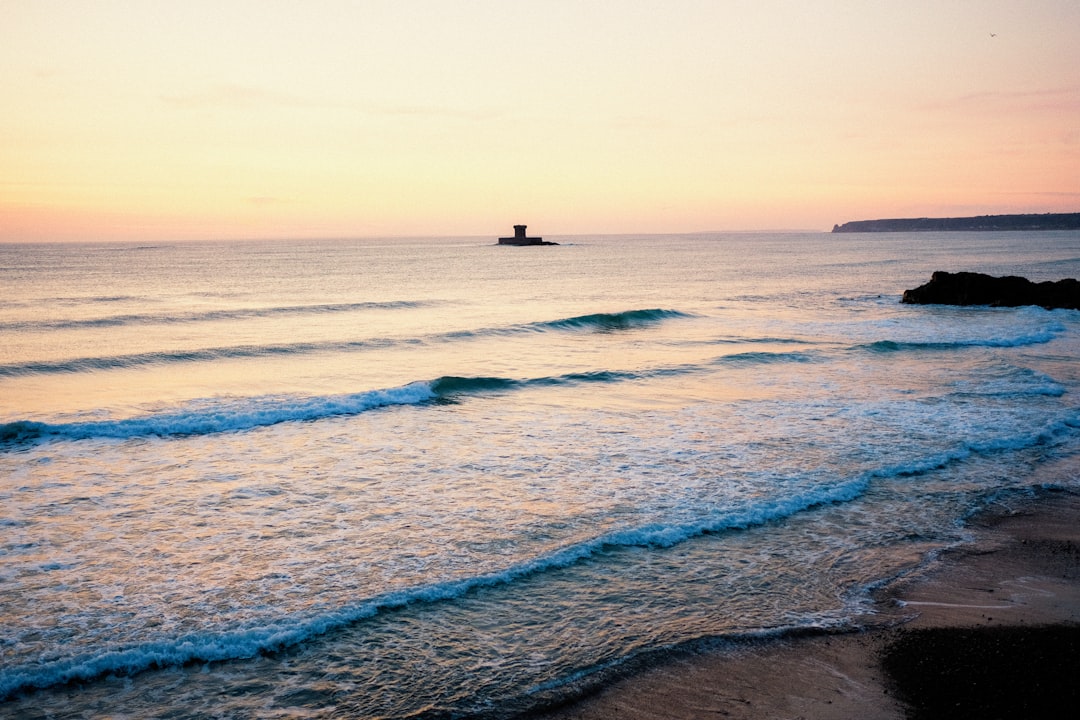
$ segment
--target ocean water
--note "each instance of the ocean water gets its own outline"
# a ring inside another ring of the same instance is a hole
[[[1005,502],[1039,484],[1074,485],[1076,477],[1038,472],[1080,453],[1080,312],[1042,309],[905,306],[899,296],[940,269],[1023,275],[1036,280],[1080,277],[1080,232],[910,234],[735,234],[553,238],[559,247],[499,247],[493,238],[146,244],[0,245],[0,717],[249,718],[500,717],[555,701],[648,654],[695,642],[875,623],[868,593],[965,537],[962,519],[987,502]]]

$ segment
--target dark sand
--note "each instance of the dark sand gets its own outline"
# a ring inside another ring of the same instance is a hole
[[[721,652],[687,652],[612,682],[577,702],[533,717],[551,720],[745,718],[867,719],[932,718],[1033,718],[1074,717],[1080,693],[1080,492],[1042,491],[1032,498],[995,505],[967,523],[976,535],[974,542],[945,552],[922,573],[882,591],[876,599],[883,618],[894,617],[904,622],[877,630],[752,642]],[[1076,461],[1050,469],[1053,474],[1076,477]]]

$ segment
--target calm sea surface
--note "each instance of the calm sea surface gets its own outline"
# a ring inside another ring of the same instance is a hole
[[[940,269],[1023,275],[1036,280],[1080,277],[1080,232],[889,235],[767,234],[553,238],[560,247],[500,248],[489,238],[162,244],[0,245],[0,717],[197,718],[497,716],[551,701],[642,654],[698,640],[874,623],[867,593],[965,536],[961,520],[979,505],[1021,494],[1058,459],[1080,453],[1080,311],[902,306],[899,295]]]

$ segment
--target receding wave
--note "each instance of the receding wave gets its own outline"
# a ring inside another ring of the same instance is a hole
[[[104,649],[96,654],[87,654],[0,670],[0,700],[25,691],[113,675],[131,675],[145,670],[203,662],[238,660],[281,651],[384,612],[414,604],[452,601],[481,588],[502,586],[536,574],[569,567],[589,558],[628,547],[668,548],[702,535],[742,529],[782,519],[821,505],[851,501],[864,493],[871,479],[859,478],[831,487],[812,490],[792,496],[772,498],[746,508],[723,511],[683,524],[654,524],[618,530],[544,554],[496,572],[424,585],[383,594],[322,614],[306,617],[285,617],[262,626],[251,626],[223,632],[194,633],[186,636]]]
[[[314,315],[376,310],[413,309],[432,304],[421,301],[392,301],[388,302],[371,302],[285,306],[258,308],[242,308],[174,313],[145,313],[123,314],[94,318],[10,322],[0,323],[0,331],[32,331],[114,327],[132,325],[162,325],[222,321],[245,320],[293,315]],[[129,298],[117,298],[124,301]]]

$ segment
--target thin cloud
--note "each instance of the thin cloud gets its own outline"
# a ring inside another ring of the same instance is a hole
[[[492,109],[466,110],[451,107],[430,105],[416,105],[366,104],[358,109],[373,115],[404,117],[436,117],[473,120],[486,120],[501,117],[504,113],[500,110]]]
[[[1080,192],[1043,191],[1008,191],[1006,192],[997,192],[996,195],[1009,196],[1029,196],[1055,198],[1080,198]]]
[[[350,110],[375,116],[396,117],[429,117],[471,120],[488,120],[503,116],[503,111],[499,109],[484,108],[473,110],[437,105],[413,104],[395,104],[371,102],[345,103],[323,100],[255,86],[230,83],[224,83],[195,92],[177,95],[162,96],[162,100],[174,106],[191,109],[214,108],[256,109],[277,108],[308,108]]]
[[[948,100],[928,104],[923,107],[928,110],[968,110],[972,109],[991,110],[998,112],[1025,112],[1033,110],[1080,111],[1080,86],[1026,91],[1002,91],[975,93],[961,96]]]
[[[327,103],[273,90],[245,85],[227,83],[214,86],[198,92],[162,97],[164,101],[177,106],[188,108],[221,107],[254,108],[271,106],[284,107],[328,107]]]

